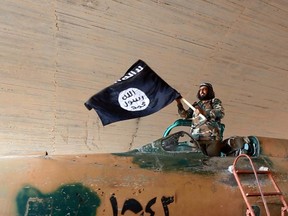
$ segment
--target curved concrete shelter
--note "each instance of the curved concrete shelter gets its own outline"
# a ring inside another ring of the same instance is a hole
[[[288,68],[288,2],[283,0],[224,0],[216,1],[124,0],[115,1],[77,0],[56,0],[46,1],[18,0],[0,2],[0,48],[1,52],[0,87],[0,151],[0,155],[53,154],[90,154],[128,151],[161,137],[166,127],[178,118],[176,102],[150,116],[116,123],[103,127],[95,111],[88,111],[83,104],[91,96],[119,79],[136,60],[142,59],[173,87],[179,91],[189,102],[194,102],[199,83],[207,81],[213,84],[217,97],[221,98],[227,114],[222,122],[226,124],[225,137],[236,135],[248,135],[284,139],[288,138],[286,127],[288,116],[287,72]]]
[[[288,1],[284,0],[136,0],[2,0],[0,10],[0,158],[0,215],[137,215],[217,215],[245,215],[246,207],[230,168],[234,157],[207,157],[200,153],[191,154],[185,153],[130,155],[123,153],[161,138],[167,127],[179,118],[175,101],[157,113],[141,118],[113,123],[104,127],[96,113],[86,109],[83,103],[93,95],[116,81],[140,58],[144,61],[187,100],[193,104],[200,83],[204,81],[212,83],[216,92],[216,96],[222,100],[226,114],[223,122],[226,126],[224,138],[235,135],[244,136],[257,135],[261,144],[261,156],[253,159],[258,169],[263,168],[272,172],[286,199],[288,192],[287,172],[288,138],[287,130],[288,108],[287,80],[288,63]],[[280,215],[281,203],[272,196],[272,215]],[[256,189],[249,178],[244,184],[250,189]],[[269,182],[262,179],[261,183],[270,190]]]

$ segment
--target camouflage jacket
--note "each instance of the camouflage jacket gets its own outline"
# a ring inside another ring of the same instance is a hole
[[[194,103],[193,105],[195,108],[199,108],[203,110],[203,114],[206,118],[208,120],[204,123],[201,123],[201,119],[199,115],[195,115],[192,109],[190,108],[187,110],[178,110],[180,116],[186,119],[190,118],[192,119],[191,132],[192,136],[197,140],[221,140],[221,133],[220,128],[221,120],[224,116],[225,115],[221,100],[217,98],[215,98],[210,100],[204,101],[199,101]]]

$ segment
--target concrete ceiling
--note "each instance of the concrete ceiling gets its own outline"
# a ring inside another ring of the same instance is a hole
[[[236,135],[252,135],[288,139],[286,127],[288,116],[287,72],[288,68],[288,0],[228,0],[210,1],[128,0],[109,0],[105,1],[83,0],[54,0],[48,1],[14,0],[1,2],[0,14],[0,47],[1,51],[0,96],[0,151],[0,155],[41,154],[47,151],[50,154],[67,154],[115,152],[125,151],[138,147],[161,137],[167,126],[178,119],[176,103],[171,104],[155,114],[142,118],[119,122],[103,127],[96,113],[85,108],[83,104],[88,98],[120,78],[135,61],[142,59],[173,87],[179,91],[188,101],[194,102],[199,83],[206,80],[212,83],[216,92],[216,96],[222,100],[226,113],[223,121],[226,125],[225,137]]]

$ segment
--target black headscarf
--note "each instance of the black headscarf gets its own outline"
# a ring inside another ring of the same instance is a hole
[[[199,87],[199,88],[203,86],[206,86],[208,88],[208,92],[206,96],[202,97],[200,96],[199,91],[199,89],[197,93],[197,98],[200,100],[210,100],[216,97],[215,96],[215,95],[212,84],[211,84],[207,82],[203,82],[205,83],[201,83]]]

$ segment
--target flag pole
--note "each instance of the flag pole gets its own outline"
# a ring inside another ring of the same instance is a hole
[[[182,97],[181,100],[189,107],[194,111],[197,109],[185,99]],[[202,119],[202,121],[206,121],[207,119],[206,118],[203,114],[199,113],[199,115]]]

